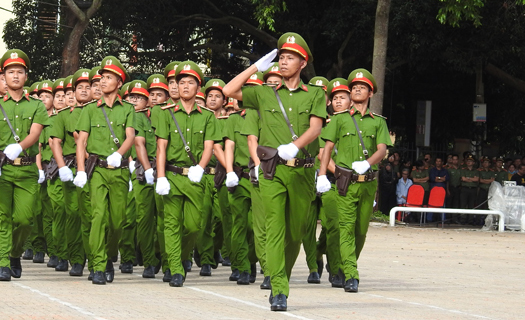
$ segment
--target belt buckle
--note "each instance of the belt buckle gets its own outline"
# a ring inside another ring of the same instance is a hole
[[[111,169],[115,169],[115,167],[111,165],[108,164],[106,168]]]
[[[21,166],[22,164],[22,158],[17,158],[13,160],[13,165],[17,166]]]
[[[358,175],[357,183],[358,182],[365,182],[366,180],[366,175]]]
[[[211,168],[210,167],[209,174],[214,175],[215,175],[215,168]]]
[[[293,167],[297,166],[296,165],[296,158],[291,159],[286,161],[286,166]]]
[[[182,168],[182,175],[183,175],[187,176],[189,172],[189,168]]]

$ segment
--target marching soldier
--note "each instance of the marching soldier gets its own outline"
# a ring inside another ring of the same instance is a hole
[[[331,184],[327,178],[326,173],[334,145],[337,145],[338,153],[335,159],[335,170],[336,184],[339,194],[337,198],[337,209],[339,217],[340,235],[340,250],[345,282],[344,287],[345,292],[358,292],[359,274],[357,268],[357,261],[364,245],[371,215],[373,210],[373,204],[377,187],[377,165],[386,155],[387,146],[391,145],[388,129],[385,120],[381,116],[373,114],[368,108],[369,100],[377,89],[374,78],[371,73],[364,69],[356,69],[350,73],[348,80],[351,96],[352,107],[349,111],[332,118],[320,137],[326,142],[322,158],[317,184],[317,192],[325,192],[331,189]]]
[[[278,50],[272,51],[233,79],[224,89],[225,95],[243,101],[243,108],[251,108],[260,111],[261,127],[258,151],[263,173],[259,173],[259,184],[266,213],[267,239],[267,261],[266,266],[271,276],[272,293],[270,299],[271,311],[286,311],[289,291],[289,279],[305,233],[310,204],[314,197],[314,158],[319,150],[317,137],[320,133],[326,114],[324,93],[322,89],[303,84],[300,78],[301,70],[314,60],[305,41],[300,35],[293,33],[286,33],[278,40],[279,63],[283,81],[278,87],[262,86],[242,86],[256,71],[265,71],[271,66]]]
[[[185,279],[185,273],[181,260],[189,256],[193,248],[194,240],[201,226],[202,196],[204,192],[204,183],[200,181],[211,157],[214,143],[221,140],[215,128],[215,122],[214,115],[210,112],[202,109],[195,104],[195,96],[200,89],[204,78],[201,70],[194,62],[186,61],[179,64],[176,70],[176,77],[180,100],[177,104],[164,107],[168,112],[160,112],[155,123],[155,133],[157,137],[157,179],[156,192],[161,195],[167,195],[164,199],[164,233],[166,250],[172,278],[169,284],[173,287],[182,287]]]
[[[42,102],[25,95],[23,91],[23,86],[26,80],[30,66],[30,61],[26,54],[20,50],[13,49],[7,51],[0,60],[0,64],[5,76],[7,88],[7,92],[4,96],[1,103],[4,121],[0,121],[0,128],[3,133],[0,138],[0,192],[2,196],[0,202],[0,281],[10,281],[11,277],[20,278],[22,273],[20,258],[23,252],[24,243],[31,232],[31,226],[33,222],[33,207],[38,188],[39,173],[36,164],[36,157],[38,153],[38,140],[43,128],[47,126],[48,120],[45,107]]]
[[[108,56],[103,59],[99,72],[101,76],[100,85],[103,95],[96,103],[91,103],[84,108],[76,126],[79,135],[77,143],[77,162],[78,170],[73,184],[83,189],[88,179],[88,174],[93,175],[90,179],[92,206],[92,212],[91,229],[89,241],[93,263],[94,274],[92,280],[92,284],[105,284],[113,281],[114,275],[113,264],[110,257],[118,255],[118,244],[122,231],[122,227],[126,208],[125,204],[129,187],[129,181],[128,158],[130,149],[134,142],[135,132],[133,125],[135,112],[132,105],[118,97],[118,90],[129,77],[126,71],[118,59],[112,56]],[[90,156],[86,161],[86,150]]]
[[[96,66],[91,69],[91,70],[89,74],[89,78],[91,91],[91,96],[93,100],[99,100],[102,96],[102,92],[100,87],[100,83],[101,75],[99,74],[100,66]]]

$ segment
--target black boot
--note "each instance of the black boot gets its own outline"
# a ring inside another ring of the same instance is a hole
[[[287,311],[287,297],[283,294],[279,294],[273,298],[271,304],[271,311]]]
[[[114,268],[112,259],[111,259],[107,261],[107,263],[105,273],[105,277],[106,281],[110,283],[113,282],[114,278]]]
[[[351,278],[346,281],[344,287],[344,291],[347,292],[357,293],[358,291],[359,280],[357,279]]]
[[[94,272],[93,270],[89,270],[88,281],[92,281],[94,276]]]
[[[47,267],[54,268],[57,266],[59,261],[58,262],[58,257],[54,255],[52,256],[51,256],[47,264]]]
[[[83,275],[83,271],[84,267],[83,265],[78,263],[74,263],[69,273],[70,276],[81,276]]]
[[[332,275],[331,282],[331,286],[334,287],[339,288],[343,288],[344,286],[344,277],[340,271],[338,274]]]
[[[201,269],[200,272],[200,276],[210,276],[212,275],[211,270],[211,265],[209,264],[204,264]]]
[[[321,277],[323,272],[324,264],[323,260],[321,259],[322,260],[317,260],[318,271],[319,277]]]
[[[185,271],[186,273],[191,272],[192,265],[192,261],[188,260],[184,260],[182,263]]]
[[[257,271],[256,264],[251,264],[251,271],[249,281],[250,283],[254,283],[256,281]]]
[[[4,267],[0,268],[0,281],[11,281],[11,271],[9,267]]]
[[[229,281],[235,281],[239,280],[240,274],[239,270],[238,269],[234,269],[236,270],[233,270],[229,278]]]
[[[231,262],[229,257],[224,257],[222,264],[222,266],[231,266]]]
[[[197,249],[194,249],[193,258],[197,266],[197,267],[201,268],[202,267],[201,262],[201,257]]]
[[[131,261],[126,261],[128,262],[124,262],[121,266],[121,273],[133,273],[133,262]]]
[[[250,281],[250,273],[249,275],[248,271],[243,271],[240,275],[237,281],[237,284],[240,285],[249,285]]]
[[[174,274],[169,284],[172,287],[182,287],[185,280],[183,275],[179,274]]]
[[[33,250],[28,248],[29,249],[26,249],[22,257],[23,260],[32,260],[33,258]]]
[[[142,275],[143,278],[155,278],[154,266],[149,266],[145,268]]]
[[[95,271],[93,275],[92,284],[105,285],[106,283],[106,278],[104,272],[100,271]]]
[[[221,255],[220,251],[218,251],[214,253],[214,257],[215,265],[212,265],[212,268],[215,269],[217,268],[219,264],[223,262],[224,260]]]
[[[307,281],[308,283],[319,284],[320,282],[320,276],[318,272],[311,272],[308,277]]]
[[[60,259],[58,264],[55,268],[55,271],[68,271],[69,267],[68,261],[63,259]]]
[[[33,257],[33,263],[44,263],[44,252],[36,252],[34,256]]]
[[[10,257],[10,265],[11,273],[12,277],[16,278],[20,278],[22,273],[22,268],[20,258],[14,258]]]
[[[260,286],[261,289],[265,290],[269,290],[271,289],[271,285],[270,276],[266,276],[263,281],[261,285]]]
[[[172,278],[171,270],[168,267],[165,272],[163,278],[163,282],[170,282]]]

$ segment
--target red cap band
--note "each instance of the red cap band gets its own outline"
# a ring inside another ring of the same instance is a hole
[[[22,58],[18,58],[14,59],[9,58],[8,60],[7,58],[3,65],[3,67],[4,71],[6,67],[10,65],[18,64],[19,65],[24,65],[22,66],[27,67],[25,62]]]
[[[373,92],[374,88],[374,87],[372,83],[369,79],[362,77],[360,78],[354,78],[351,82],[351,83],[358,82],[363,82],[368,84],[372,90]]]
[[[122,81],[125,81],[126,77],[124,71],[115,65],[113,64],[109,64],[111,65],[106,65],[101,69],[104,70],[110,71],[114,73],[115,73],[121,77]]]
[[[147,97],[149,97],[149,92],[145,88],[139,87],[141,88],[133,87],[130,93],[128,94],[141,94]],[[127,94],[127,93],[128,92],[124,93]]]
[[[299,54],[307,61],[308,61],[308,57],[309,59],[307,52],[299,45],[295,43],[284,43],[281,48],[281,50],[288,50],[293,51]]]

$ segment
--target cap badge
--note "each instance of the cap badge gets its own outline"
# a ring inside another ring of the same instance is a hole
[[[189,64],[185,64],[187,65],[184,65],[183,70],[187,71],[191,70],[191,66]]]
[[[160,83],[160,79],[158,78],[153,78],[153,81],[151,82],[156,83]]]
[[[358,72],[358,74],[357,72],[355,78],[363,78],[363,73],[362,72]]]
[[[16,52],[12,52],[14,53],[11,53],[10,57],[12,58],[10,59],[18,59],[18,54]]]
[[[59,85],[62,86],[63,86],[64,82],[63,84],[63,81],[60,81]]]
[[[323,84],[322,80],[317,80],[316,83],[317,86],[322,86]]]
[[[48,87],[48,83],[43,83],[42,86],[42,88],[47,88]]]
[[[212,86],[217,87],[219,86],[219,82],[218,81],[214,81],[212,84]]]
[[[141,88],[141,83],[136,83],[134,87],[137,88]]]
[[[293,44],[295,44],[295,37],[293,36],[289,36],[286,41],[286,43]]]
[[[108,59],[105,64],[106,65],[112,65],[113,63],[112,64],[112,59]]]
[[[251,80],[257,80],[257,74],[252,74],[250,77]]]
[[[336,87],[340,86],[340,82],[339,81],[335,81],[334,83],[334,87]]]
[[[273,66],[271,69],[272,72],[276,72],[279,71],[279,67],[277,66]]]
[[[87,72],[83,72],[82,75],[82,77],[89,77],[89,73]]]

